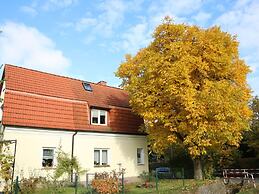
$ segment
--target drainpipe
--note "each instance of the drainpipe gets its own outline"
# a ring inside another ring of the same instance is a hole
[[[12,176],[12,180],[11,181],[13,186],[14,179],[13,181],[14,177],[15,168],[16,156],[17,144],[17,140],[12,140],[12,143],[15,143],[14,153],[13,158],[14,156],[13,162],[12,169],[13,167]],[[12,185],[11,191],[12,191],[13,187]]]
[[[76,131],[73,135],[72,138],[72,146],[71,157],[71,161],[74,157],[74,139],[75,135],[79,132]],[[71,182],[73,182],[73,169],[71,169]]]

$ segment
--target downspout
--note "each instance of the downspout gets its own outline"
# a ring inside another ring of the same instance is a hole
[[[73,135],[72,138],[72,146],[71,157],[71,161],[74,157],[74,139],[75,135],[79,132],[76,131]],[[73,182],[73,169],[71,169],[71,182]]]
[[[12,169],[13,167],[12,174],[12,179],[11,182],[13,186],[14,178],[15,167],[16,157],[17,144],[17,140],[14,140],[11,142],[15,143],[14,153],[13,158],[13,162]],[[12,192],[13,187],[12,185],[11,190]]]

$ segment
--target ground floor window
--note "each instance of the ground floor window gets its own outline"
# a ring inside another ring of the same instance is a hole
[[[42,167],[53,167],[54,165],[54,152],[55,148],[43,148],[43,152],[42,163]]]
[[[137,164],[144,164],[144,149],[142,148],[137,148]]]
[[[94,165],[98,166],[99,165],[108,165],[108,149],[94,149]]]

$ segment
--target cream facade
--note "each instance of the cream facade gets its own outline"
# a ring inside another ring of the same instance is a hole
[[[24,177],[37,176],[46,176],[53,173],[56,165],[56,151],[61,146],[64,152],[71,154],[72,150],[72,138],[74,134],[74,156],[78,158],[81,167],[89,173],[102,172],[110,172],[113,170],[119,170],[125,167],[125,177],[136,177],[144,171],[148,171],[148,158],[146,136],[142,135],[132,135],[107,133],[85,132],[72,132],[65,130],[54,130],[34,128],[14,127],[6,126],[4,129],[4,140],[13,139],[17,139],[17,144],[15,170],[15,175]],[[53,167],[43,167],[42,163],[43,159],[43,149],[47,148],[54,149],[54,163]],[[95,157],[94,150],[107,150],[107,165],[95,165],[94,163]],[[143,150],[143,161],[138,161],[138,149]],[[80,181],[85,181],[86,177],[85,174],[80,176]]]

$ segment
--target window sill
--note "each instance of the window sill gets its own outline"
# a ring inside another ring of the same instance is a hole
[[[103,124],[91,123],[91,125],[98,126],[107,126],[107,124]]]
[[[56,170],[56,167],[41,167],[42,170]]]
[[[143,163],[139,163],[136,165],[141,166],[146,165]]]
[[[110,165],[94,165],[95,168],[108,167],[110,167]]]

